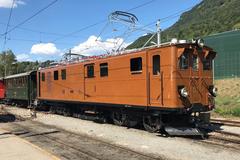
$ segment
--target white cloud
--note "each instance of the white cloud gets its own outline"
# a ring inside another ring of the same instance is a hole
[[[108,52],[110,52],[117,49],[121,44],[121,48],[125,47],[129,44],[124,42],[122,38],[115,38],[110,39],[110,38],[103,41],[100,37],[96,41],[97,37],[93,35],[92,35],[84,42],[83,42],[72,48],[72,52],[88,56],[99,55],[106,54],[108,50]],[[30,54],[30,58],[40,60],[40,58],[45,59],[54,59],[59,58],[64,54],[64,50],[62,50],[58,49],[54,43],[37,43],[39,44],[34,44],[31,48]],[[26,55],[21,55],[20,54],[19,59],[27,59]],[[33,54],[37,56],[33,56],[32,57]],[[37,55],[42,55],[40,56]]]
[[[128,44],[124,42],[122,38],[111,39],[107,39],[104,41],[100,38],[98,38],[98,41],[96,36],[93,35],[89,37],[88,40],[74,47],[73,46],[72,52],[77,53],[88,56],[104,54],[107,52],[105,51],[111,51],[117,49],[122,44],[121,48],[122,47],[126,47]]]
[[[29,55],[27,54],[20,54],[16,55],[18,61],[32,61]]]
[[[0,0],[0,8],[11,8],[12,6],[13,0]],[[15,8],[19,5],[23,5],[26,3],[21,0],[15,0],[13,8],[14,7]]]
[[[58,47],[54,46],[56,45],[52,43],[40,43],[38,44],[34,44],[31,49],[30,53],[35,54],[49,55],[60,54],[60,50],[56,48]]]

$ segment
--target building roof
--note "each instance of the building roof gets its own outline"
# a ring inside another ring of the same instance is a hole
[[[8,76],[7,76],[3,79],[9,79],[14,78],[27,76],[36,71],[30,71],[28,72],[22,73]]]

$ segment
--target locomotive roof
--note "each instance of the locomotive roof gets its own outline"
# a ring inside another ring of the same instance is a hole
[[[3,79],[9,79],[14,78],[27,76],[33,73],[33,72],[37,72],[35,71],[31,71],[23,73],[7,76]]]
[[[90,62],[94,60],[102,59],[107,58],[120,56],[122,55],[133,54],[138,52],[150,50],[165,47],[178,46],[195,45],[196,45],[196,43],[190,42],[181,43],[179,42],[176,43],[172,42],[167,42],[165,43],[161,43],[161,45],[160,46],[156,45],[140,48],[135,49],[131,49],[119,52],[117,54],[103,55],[95,56],[98,58],[93,58],[78,60],[80,61],[63,62],[56,63],[56,65],[54,65],[47,67],[40,68],[37,70],[42,70],[47,69],[59,67],[61,66],[74,64],[79,63],[86,62]],[[208,49],[213,49],[209,47],[204,45],[203,48]]]

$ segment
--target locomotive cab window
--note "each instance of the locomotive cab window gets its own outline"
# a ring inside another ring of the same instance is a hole
[[[140,57],[136,58],[132,58],[130,61],[130,70],[132,74],[141,73],[142,71],[142,58]]]
[[[43,83],[45,80],[45,73],[42,73],[42,77],[41,75],[42,78]]]
[[[62,69],[64,70],[61,70],[61,76],[62,80],[66,80],[66,69]]]
[[[54,80],[58,80],[58,71],[54,71]]]
[[[189,59],[189,52],[186,48],[184,52],[179,58],[179,68],[182,69],[188,69]]]
[[[212,68],[212,60],[209,58],[204,58],[203,61],[203,70],[211,70]]]
[[[197,55],[192,55],[192,67],[194,71],[197,71],[199,66],[199,60]]]
[[[153,58],[153,75],[159,75],[160,73],[160,55],[154,55]]]
[[[94,65],[88,65],[87,68],[87,78],[93,78],[94,76]]]
[[[101,63],[100,66],[100,76],[103,77],[108,76],[108,63]]]
[[[216,54],[215,52],[211,52],[206,56],[207,57],[203,59],[203,70],[211,70],[212,69],[213,61],[214,58]]]

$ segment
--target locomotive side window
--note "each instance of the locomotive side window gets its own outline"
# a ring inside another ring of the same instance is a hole
[[[101,77],[108,76],[108,63],[101,63],[100,66],[100,75]]]
[[[198,70],[199,63],[198,62],[198,56],[197,55],[193,55],[192,58],[192,66],[193,70],[196,70],[194,71]]]
[[[21,86],[21,88],[23,84],[22,80],[22,77],[20,77],[19,80],[19,86]]]
[[[159,75],[160,73],[160,55],[154,55],[153,58],[153,75]]]
[[[211,70],[212,68],[212,60],[209,58],[204,58],[203,61],[203,70]]]
[[[130,61],[130,70],[132,74],[137,73],[141,73],[142,71],[142,58],[140,57],[136,58],[132,58]]]
[[[64,70],[61,70],[61,74],[62,80],[66,80],[66,69],[62,69]]]
[[[24,86],[26,86],[27,82],[27,78],[25,76],[24,78]]]
[[[42,73],[42,80],[44,83],[45,79],[45,73]]]
[[[189,54],[187,50],[186,52],[186,48],[184,52],[180,57],[179,60],[179,68],[182,69],[188,69],[188,65],[189,57],[188,59]]]
[[[212,68],[213,63],[212,62],[216,54],[215,52],[210,52],[207,56],[207,57],[203,59],[203,70],[211,70]]]
[[[88,65],[87,68],[87,77],[89,78],[93,78],[94,76],[94,65]]]
[[[54,71],[54,80],[58,80],[58,71]]]

